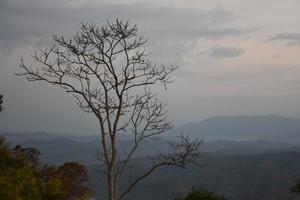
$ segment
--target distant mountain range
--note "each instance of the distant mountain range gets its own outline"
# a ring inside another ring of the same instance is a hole
[[[228,199],[235,200],[251,200],[255,199],[272,200],[276,200],[289,199],[290,195],[289,190],[300,178],[300,145],[285,143],[281,143],[259,140],[233,140],[220,140],[216,141],[204,141],[202,147],[204,153],[199,161],[200,167],[195,166],[191,166],[186,170],[174,168],[168,168],[158,171],[140,184],[130,195],[126,200],[136,200],[140,199],[149,200],[153,199],[162,200],[168,199],[171,200],[177,197],[184,196],[191,187],[204,187],[215,191],[220,194],[224,194]],[[104,199],[105,193],[105,176],[99,169],[99,163],[97,159],[97,153],[99,146],[98,136],[90,136],[86,138],[82,136],[59,135],[47,133],[19,134],[10,133],[5,135],[12,146],[16,144],[20,144],[24,147],[33,147],[41,150],[41,162],[53,165],[58,165],[66,162],[77,161],[85,164],[88,168],[90,180],[89,184],[94,192],[93,197],[98,200]],[[137,153],[131,164],[135,166],[135,173],[139,174],[143,170],[149,167],[149,160],[145,159],[142,155],[155,153],[158,149],[167,150],[166,143],[156,141],[153,143],[149,142],[145,143]],[[120,145],[125,146],[130,145],[130,141],[123,139]],[[127,186],[128,176],[121,182],[120,187]]]
[[[262,115],[252,116],[242,115],[240,116],[235,116],[231,117],[227,116],[219,116],[205,119],[199,122],[188,123],[177,127],[173,129],[167,138],[172,139],[177,135],[183,132],[188,134],[193,137],[202,138],[206,141],[225,140],[239,141],[252,140],[263,140],[277,142],[300,143],[300,118],[294,118],[277,115]],[[63,137],[81,142],[82,141],[94,141],[99,139],[99,135],[97,133],[94,135],[84,135],[56,134],[44,132],[37,132],[35,133],[30,133],[26,134],[22,133],[4,133],[6,137],[14,141],[24,141],[28,139],[33,140],[47,140],[61,138]],[[127,140],[131,138],[128,134],[121,134],[121,140]]]
[[[288,199],[290,197],[289,188],[297,182],[300,178],[300,119],[284,117],[277,115],[268,115],[264,116],[251,116],[217,117],[206,119],[200,122],[189,123],[174,129],[166,140],[174,140],[176,134],[182,132],[189,133],[192,137],[205,138],[202,145],[203,157],[199,160],[202,167],[190,166],[186,171],[173,168],[169,168],[157,172],[139,186],[130,195],[128,199],[132,200],[143,199],[147,200],[154,199],[160,200],[167,199],[171,200],[178,196],[183,196],[193,186],[202,186],[222,194],[232,200],[251,200],[255,199],[274,200]],[[104,186],[104,175],[99,172],[99,163],[97,159],[100,144],[99,135],[72,135],[41,132],[39,133],[6,133],[2,134],[12,146],[20,144],[24,147],[34,147],[41,151],[40,159],[42,163],[57,165],[67,162],[74,161],[84,163],[89,168],[90,184],[94,192],[93,196],[103,200],[105,190],[100,190],[99,185]],[[166,141],[149,141],[144,143],[138,150],[133,161],[137,173],[149,166],[145,156],[157,153],[157,151],[164,152],[169,151]],[[121,135],[119,146],[125,149],[132,144],[129,135]],[[126,185],[126,179],[121,185]]]
[[[176,128],[172,131],[174,134],[184,132],[189,134],[194,137],[200,137],[207,141],[210,140],[237,140],[235,141],[244,140],[264,140],[276,142],[285,142],[300,143],[300,118],[295,118],[285,117],[278,115],[264,115],[260,116],[241,116],[227,117],[221,116],[209,118],[199,122],[195,122],[186,124]]]
[[[277,115],[267,115],[263,116],[246,116],[224,117],[215,117],[206,119],[200,122],[189,123],[174,129],[165,140],[174,140],[174,136],[178,133],[184,132],[189,134],[193,137],[203,138],[204,140],[202,147],[203,151],[206,152],[228,155],[236,155],[234,154],[247,155],[287,151],[300,151],[300,119],[294,118],[290,118]],[[97,163],[96,155],[99,151],[100,139],[99,135],[78,135],[58,134],[43,132],[37,133],[2,133],[12,145],[21,144],[27,147],[33,147],[39,149],[42,153],[41,160],[52,164],[59,164],[68,161],[74,160],[88,164],[92,164]],[[168,151],[168,144],[164,141],[147,141],[139,148],[135,155],[137,157],[154,154],[158,151],[164,152]],[[122,135],[120,139],[119,145],[126,149],[132,144],[129,135]]]
[[[286,200],[291,199],[290,189],[300,178],[300,152],[286,152],[284,153],[279,153],[252,155],[222,155],[208,154],[200,159],[200,167],[191,165],[185,170],[177,168],[168,168],[159,170],[144,181],[132,192],[126,200],[174,200],[175,197],[182,197],[193,187],[203,187],[223,195],[230,200]],[[99,174],[98,166],[90,166],[89,170],[91,179],[91,186],[97,191],[94,195],[99,200],[104,199],[105,190],[101,191],[98,186],[103,184],[104,175]],[[136,173],[144,169],[147,162],[144,160],[139,160],[134,167]],[[292,199],[299,199],[298,195]],[[126,185],[126,181],[121,185]]]

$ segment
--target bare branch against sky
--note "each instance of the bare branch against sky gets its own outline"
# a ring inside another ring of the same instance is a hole
[[[73,37],[67,38],[63,36],[53,36],[54,46],[34,52],[33,57],[34,65],[28,65],[21,60],[21,71],[15,75],[26,77],[27,81],[44,82],[52,85],[61,87],[66,93],[70,94],[75,98],[80,109],[96,117],[99,128],[99,140],[101,144],[99,160],[103,162],[106,174],[107,196],[107,200],[122,200],[132,191],[134,187],[156,170],[163,167],[174,166],[185,168],[187,164],[195,161],[201,155],[200,148],[201,141],[197,139],[193,140],[186,136],[181,136],[179,142],[171,143],[172,151],[159,155],[153,165],[141,175],[135,178],[123,191],[119,189],[120,181],[136,151],[147,139],[157,140],[173,128],[172,122],[168,121],[165,103],[159,100],[153,89],[161,84],[166,88],[171,81],[169,76],[177,67],[153,64],[148,58],[149,53],[143,48],[147,41],[143,36],[139,34],[137,26],[118,19],[114,21],[108,21],[106,25],[100,27],[91,23],[82,23],[81,28]],[[122,147],[120,147],[120,138],[125,131],[131,139],[132,145],[123,159],[122,153]]]

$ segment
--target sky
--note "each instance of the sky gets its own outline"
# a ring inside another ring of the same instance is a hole
[[[166,91],[159,91],[160,98],[167,102],[169,119],[177,125],[214,116],[257,115],[277,114],[293,117],[300,117],[300,0],[156,0],[42,0],[0,0],[0,91],[4,96],[4,104],[5,110],[0,116],[0,132],[30,132],[43,131],[61,133],[94,133],[98,131],[98,125],[94,118],[77,108],[76,101],[59,88],[40,82],[28,82],[24,78],[13,75],[19,71],[20,58],[23,57],[26,62],[30,63],[30,56],[34,50],[52,46],[51,35],[56,34],[66,36],[70,36],[76,32],[80,26],[80,22],[91,22],[96,23],[100,26],[105,24],[107,20],[113,20],[117,18],[129,20],[131,24],[137,24],[140,34],[149,39],[144,48],[153,53],[149,58],[154,62],[178,66],[178,70],[171,75],[173,82]]]

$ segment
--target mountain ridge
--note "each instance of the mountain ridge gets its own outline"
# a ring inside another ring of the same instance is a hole
[[[279,115],[272,114],[270,115],[249,115],[227,116],[219,116],[208,118],[198,122],[193,122],[185,124],[174,129],[172,132],[185,132],[189,134],[193,137],[204,138],[204,140],[222,140],[226,139],[231,140],[267,140],[277,142],[285,142],[300,143],[300,118],[286,117]]]

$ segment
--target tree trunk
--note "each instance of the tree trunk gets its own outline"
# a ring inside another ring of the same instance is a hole
[[[113,170],[111,169],[110,168],[107,175],[108,189],[108,200],[116,200],[116,193],[114,185],[114,181]]]

